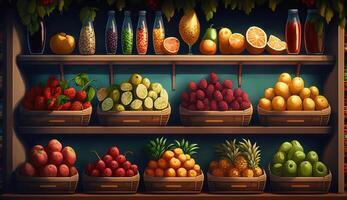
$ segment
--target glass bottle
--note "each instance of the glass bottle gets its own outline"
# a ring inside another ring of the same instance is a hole
[[[29,52],[31,54],[43,54],[45,49],[46,35],[46,28],[44,23],[43,20],[40,20],[38,26],[38,30],[34,33],[30,33],[29,29],[28,31],[27,29],[27,40]]]
[[[137,27],[136,34],[136,45],[138,54],[142,54],[142,55],[147,53],[148,45],[148,32],[146,20],[146,11],[139,11],[139,15]]]
[[[304,28],[304,39],[305,49],[307,54],[322,54],[324,50],[325,36],[324,32],[325,32],[324,22],[321,28],[322,33],[321,31],[320,34],[316,28],[314,19],[316,19],[317,18],[319,14],[317,9],[309,9],[308,11],[306,20]]]
[[[301,49],[301,39],[302,35],[301,30],[301,25],[297,9],[291,9],[289,10],[288,11],[288,15],[285,33],[286,37],[287,46],[287,50],[288,54],[299,54]]]
[[[130,11],[125,11],[124,14],[124,21],[123,21],[121,37],[122,41],[121,42],[122,46],[122,50],[123,54],[132,54],[133,42],[133,31],[132,22],[130,16]]]
[[[116,54],[117,50],[117,42],[118,38],[117,27],[115,17],[115,11],[109,11],[108,14],[108,18],[105,31],[105,41],[106,53],[109,54]]]
[[[153,45],[155,54],[163,54],[163,42],[165,38],[165,30],[161,11],[156,11],[155,15],[155,19],[153,27],[153,33],[152,31],[153,37]]]
[[[79,38],[79,50],[80,54],[85,55],[91,55],[95,54],[96,48],[96,41],[94,28],[92,20],[87,20],[87,21],[83,23],[80,33]]]

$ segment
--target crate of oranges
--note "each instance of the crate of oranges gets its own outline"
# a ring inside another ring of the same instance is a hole
[[[203,172],[198,164],[196,164],[195,160],[192,156],[196,155],[196,150],[199,148],[197,144],[190,144],[189,141],[183,139],[180,141],[175,140],[174,144],[167,144],[167,140],[164,138],[157,138],[157,139],[150,141],[147,147],[148,153],[151,159],[148,163],[144,175],[144,180],[146,191],[152,193],[200,193],[202,189],[204,178]]]
[[[266,175],[265,170],[260,167],[259,165],[261,157],[259,147],[256,143],[253,143],[249,140],[244,139],[237,143],[236,140],[227,140],[216,147],[216,153],[219,158],[219,161],[213,161],[209,164],[208,181],[208,186],[211,193],[263,193],[266,183]]]
[[[331,109],[327,98],[320,94],[319,89],[315,86],[306,87],[303,78],[298,76],[292,78],[290,74],[286,73],[282,73],[278,78],[278,80],[273,88],[267,88],[264,92],[264,97],[259,100],[258,107],[258,111],[260,123],[264,125],[273,125],[278,126],[282,125],[305,126],[326,126],[330,120]]]

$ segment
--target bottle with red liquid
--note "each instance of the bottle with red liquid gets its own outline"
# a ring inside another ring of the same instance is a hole
[[[27,41],[30,55],[31,54],[42,54],[44,53],[46,38],[46,28],[44,23],[41,19],[38,23],[38,29],[36,32],[32,33],[30,33],[29,29],[27,32]]]
[[[291,9],[289,10],[288,11],[288,15],[285,33],[287,46],[287,50],[288,54],[299,54],[301,49],[301,40],[302,36],[301,25],[297,9]]]
[[[304,37],[305,49],[307,54],[322,54],[324,50],[324,42],[325,44],[324,37],[325,39],[324,32],[324,23],[320,33],[318,32],[314,19],[315,19],[320,16],[317,9],[309,9],[308,11],[306,20],[304,28]]]
[[[147,53],[148,45],[148,32],[146,20],[146,11],[139,11],[139,15],[137,28],[136,33],[136,45],[138,54],[145,54]]]

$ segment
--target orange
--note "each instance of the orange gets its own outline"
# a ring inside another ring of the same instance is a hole
[[[309,88],[304,88],[300,91],[299,95],[302,100],[307,99],[305,98],[310,98],[311,94],[311,92]]]
[[[290,85],[289,84],[290,92],[293,94],[299,94],[300,92],[304,87],[304,80],[300,77],[296,77],[294,78],[293,78]]]
[[[271,34],[267,43],[266,49],[268,53],[275,55],[277,55],[282,54],[286,52],[287,46],[286,42],[282,41],[278,38],[272,35]]]
[[[179,155],[184,153],[182,149],[180,148],[176,148],[173,150],[176,158],[178,158]]]
[[[240,54],[244,51],[246,47],[246,43],[245,38],[242,34],[236,33],[232,33],[229,39],[230,50],[231,54]]]
[[[181,167],[182,168],[177,169],[177,173],[176,173],[178,177],[187,177],[187,170],[186,169]]]
[[[271,111],[272,109],[271,101],[269,99],[265,98],[261,98],[258,103],[260,108],[265,109],[263,110]]]
[[[195,177],[199,174],[194,170],[189,170],[188,173],[188,177]]]
[[[301,98],[297,95],[293,95],[289,97],[287,101],[287,110],[292,111],[301,111],[302,109],[302,102]]]
[[[177,51],[178,53],[180,47],[180,43],[178,39],[175,37],[169,37],[165,39],[164,38],[163,45],[163,49],[165,54],[172,55],[177,54]]]
[[[229,169],[231,165],[230,161],[225,159],[221,159],[223,160],[220,160],[218,164],[219,168],[225,171]]]
[[[170,159],[174,157],[174,152],[173,151],[167,150],[167,152],[166,150],[162,156],[162,158],[163,158],[168,161],[170,161]]]
[[[156,169],[158,166],[157,161],[151,160],[150,160],[147,165],[150,169]]]
[[[166,160],[162,158],[158,160],[158,167],[162,169],[166,169],[168,166],[168,164]]]
[[[176,172],[175,169],[171,168],[167,168],[169,169],[165,170],[164,176],[167,177],[175,177],[176,176]]]
[[[316,110],[322,110],[328,107],[329,107],[329,105],[328,101],[324,96],[320,95],[319,94],[316,98],[315,96],[314,102],[315,100]]]
[[[264,93],[264,97],[269,100],[273,100],[271,99],[275,96],[275,92],[273,88],[269,88],[265,89]]]
[[[222,177],[224,176],[224,173],[222,169],[217,169],[219,168],[212,170],[212,174],[213,176]]]
[[[282,82],[277,82],[275,85],[274,89],[275,93],[276,96],[280,96],[284,98],[284,99],[288,99],[290,95],[290,91],[289,87],[286,83]]]
[[[50,40],[50,47],[53,53],[56,54],[71,54],[75,48],[75,40],[73,36],[68,35],[65,33],[58,33],[54,35],[53,35]]]
[[[192,157],[188,154],[184,154],[186,155],[186,159],[188,160]]]
[[[160,168],[156,168],[158,169],[155,169],[155,176],[158,177],[163,177],[164,175],[164,170]]]
[[[217,48],[217,47],[216,43],[211,40],[207,39],[203,40],[202,40],[200,44],[199,49],[202,54],[208,55],[212,55],[216,54]]]
[[[272,103],[272,109],[276,111],[285,111],[286,109],[286,102],[284,98],[280,96],[277,96],[273,98]]]
[[[177,169],[181,167],[181,163],[179,159],[175,158],[172,158],[169,163],[170,167],[174,169]]]
[[[145,170],[145,174],[149,176],[155,176],[155,171],[152,169],[148,168]]]
[[[201,167],[197,164],[195,164],[193,168],[193,170],[195,170],[199,175],[201,172]]]
[[[287,84],[289,86],[292,80],[291,75],[288,73],[281,73],[279,77],[278,78],[278,82],[283,82]]]
[[[182,162],[180,163],[184,163],[187,159],[185,154],[180,154],[178,157],[178,159]]]
[[[218,162],[217,161],[213,161],[211,162],[210,162],[209,166],[209,170],[211,170],[211,171],[218,168]]]
[[[251,54],[260,54],[264,52],[266,45],[267,39],[267,35],[265,32],[265,31],[258,27],[254,26],[253,26],[249,28],[246,33],[246,47],[247,51]]]
[[[231,177],[240,177],[241,175],[237,168],[230,168],[230,170],[228,172],[228,176]]]
[[[306,111],[314,111],[315,109],[315,104],[314,100],[313,100],[310,98],[305,98],[303,101],[303,109]]]
[[[230,54],[231,52],[230,48],[229,39],[232,33],[230,29],[226,28],[222,28],[218,33],[219,51],[220,49],[221,54]]]
[[[193,168],[195,164],[195,160],[194,159],[190,159],[186,161],[185,161],[183,165],[184,168],[190,170],[188,169],[193,169]]]

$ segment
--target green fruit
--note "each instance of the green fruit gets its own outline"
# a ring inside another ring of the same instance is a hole
[[[146,86],[147,89],[151,88],[150,87],[151,82],[150,81],[149,79],[145,77],[145,78],[142,79],[142,84]]]
[[[135,99],[130,105],[130,107],[131,109],[136,111],[143,110],[142,106],[143,102],[141,100],[137,99]]]
[[[121,96],[121,102],[124,106],[128,106],[132,101],[133,97],[132,93],[128,91],[129,92],[124,92]]]
[[[148,97],[150,97],[154,100],[156,100],[158,97],[158,95],[155,91],[151,90],[148,92]]]
[[[296,177],[297,175],[297,165],[293,160],[289,160],[285,162],[283,168],[282,175],[285,177]]]
[[[312,167],[311,163],[307,161],[304,161],[300,163],[298,172],[298,176],[301,177],[312,177]]]
[[[107,98],[102,102],[101,107],[103,111],[108,111],[112,109],[114,104],[113,100],[111,98]]]
[[[313,165],[313,176],[316,177],[322,177],[327,176],[329,172],[328,173],[328,169],[324,163],[317,161],[319,162],[315,162]]]
[[[125,107],[121,104],[115,104],[114,109],[116,112],[120,112],[125,111]]]
[[[166,99],[163,97],[158,97],[154,102],[154,108],[158,110],[162,110],[168,107],[168,103],[167,99]]]
[[[303,148],[300,144],[300,143],[294,140],[292,142],[293,147],[292,145],[292,147],[289,151],[287,155],[287,159],[290,160],[292,160],[293,156],[296,151],[300,151],[304,152],[304,149]]]
[[[207,29],[206,30],[206,31],[203,37],[203,40],[208,39],[209,39],[216,43],[217,45],[218,43],[218,36],[217,31],[214,27],[213,29],[213,24]]]
[[[270,168],[272,173],[273,174],[277,176],[282,176],[282,173],[283,169],[282,171],[283,165],[280,163],[276,163],[272,164]]]
[[[113,103],[118,103],[118,102],[120,98],[121,93],[120,92],[118,89],[115,89],[110,92],[108,97],[109,97],[115,102]]]
[[[150,89],[151,87],[151,91],[152,90],[158,94],[160,94],[161,91],[163,87],[162,86],[160,83],[152,83]]]
[[[106,88],[100,88],[99,90],[98,88],[97,94],[97,98],[100,103],[102,101],[107,97],[108,93],[108,89]]]
[[[130,79],[130,83],[135,86],[139,85],[142,81],[142,76],[139,74],[133,74]]]
[[[120,86],[120,89],[124,92],[128,91],[132,91],[133,89],[133,88],[132,84],[127,82],[123,82]]]
[[[297,146],[302,148],[302,146],[299,141],[295,140],[292,140],[291,143],[293,146]]]
[[[148,92],[146,86],[142,84],[140,84],[136,87],[136,91],[135,92],[137,97],[141,99],[145,99],[147,96]]]
[[[296,151],[293,156],[292,160],[298,165],[303,161],[305,160],[306,156],[304,152],[300,151]]]
[[[281,151],[287,153],[288,153],[288,152],[292,147],[293,145],[289,142],[285,142],[283,143],[282,143],[279,149],[279,151]]]
[[[278,163],[283,164],[286,160],[285,161],[286,157],[286,156],[284,152],[280,151],[276,153],[273,158],[273,163]]]
[[[308,152],[306,159],[308,161],[312,163],[313,165],[314,163],[319,161],[319,157],[317,153],[315,151],[312,151]]]
[[[152,98],[150,97],[146,97],[148,98],[145,98],[144,102],[144,106],[145,110],[153,110],[153,105],[154,103]]]
[[[168,95],[167,91],[163,88],[160,93],[160,97],[162,97],[166,99],[168,101],[169,98]]]

